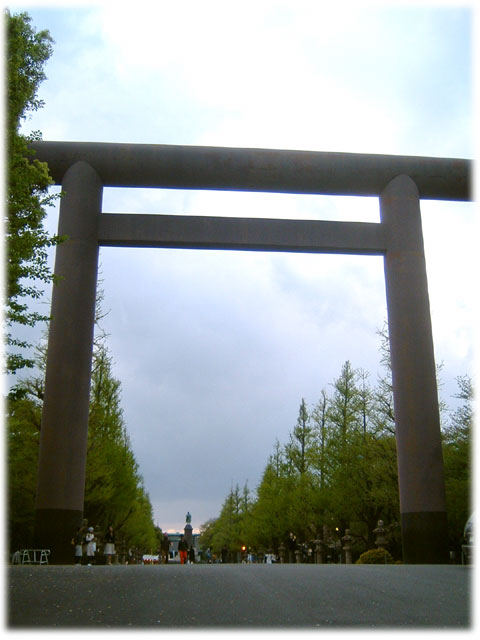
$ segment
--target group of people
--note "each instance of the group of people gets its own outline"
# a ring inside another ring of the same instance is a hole
[[[178,552],[181,564],[194,563],[195,561],[195,550],[193,546],[189,546],[184,534],[181,534],[178,544]],[[170,548],[170,541],[167,533],[165,532],[162,539],[161,539],[159,551],[159,561],[163,564],[168,563]]]
[[[180,561],[181,564],[186,564],[188,563],[193,564],[195,561],[195,550],[193,545],[189,547],[188,543],[183,534],[181,534],[180,539],[178,543],[178,549]]]
[[[207,563],[216,563],[220,562],[223,563],[227,563],[227,559],[229,555],[229,550],[226,544],[221,547],[220,558],[218,558],[216,554],[212,554],[211,548],[209,546],[205,552],[205,559]]]
[[[86,561],[85,564],[91,566],[95,564],[95,555],[97,548],[97,540],[95,536],[93,527],[82,526],[77,528],[76,532],[71,542],[74,547],[74,552],[75,564],[79,565],[82,564],[85,550]],[[106,560],[106,564],[112,564],[112,558],[115,554],[115,534],[112,525],[109,525],[106,533],[104,537],[104,553]]]

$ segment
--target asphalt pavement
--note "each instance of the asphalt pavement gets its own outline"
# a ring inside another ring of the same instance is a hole
[[[11,629],[48,628],[95,628],[206,629],[211,628],[232,630],[242,628],[265,630],[283,628],[320,629],[345,627],[391,629],[471,629],[471,595],[472,567],[453,565],[314,565],[210,564],[186,565],[170,564],[166,565],[86,566],[10,566],[7,570],[6,626]]]

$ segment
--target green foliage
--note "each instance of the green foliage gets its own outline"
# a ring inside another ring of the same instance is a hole
[[[379,548],[380,549],[371,549],[363,553],[356,562],[356,564],[392,564],[394,561],[391,555],[387,550]]]
[[[281,541],[288,536],[291,517],[292,493],[294,486],[294,479],[289,475],[282,455],[279,450],[279,443],[277,443],[277,449],[267,465],[260,483],[257,489],[257,499],[253,505],[250,526],[248,532],[249,536],[247,543],[264,548],[277,548]]]
[[[215,527],[216,519],[213,518],[204,523],[200,525],[200,531],[199,544],[201,549],[206,550],[209,548],[212,549],[213,543],[213,536],[215,532]]]
[[[290,441],[286,448],[287,450],[289,459],[296,470],[302,475],[307,471],[309,464],[307,453],[310,447],[312,436],[312,429],[309,424],[309,417],[305,401],[302,397],[297,423],[290,437]]]
[[[474,391],[472,381],[468,375],[456,378],[459,390],[456,398],[463,401],[452,414],[449,424],[443,429],[443,449],[446,495],[450,548],[455,550],[456,556],[460,558],[460,546],[462,541],[465,524],[472,511],[471,480],[472,472],[472,436]]]
[[[93,362],[87,448],[86,480],[84,510],[85,516],[102,529],[106,529],[108,524],[112,524],[119,538],[124,539],[129,545],[144,549],[156,549],[157,544],[151,505],[143,485],[143,480],[139,472],[124,422],[120,396],[121,384],[112,374],[112,360],[103,341],[97,341]]]
[[[14,400],[9,398],[7,408],[7,450],[8,484],[7,495],[9,532],[12,548],[27,547],[31,545],[33,538],[33,519],[35,496],[37,480],[38,457],[41,415],[41,407],[38,401],[26,392]]]
[[[334,392],[330,403],[329,412],[329,419],[334,429],[340,455],[341,449],[346,443],[350,435],[360,428],[361,424],[361,415],[360,410],[361,406],[359,390],[357,386],[358,376],[358,372],[352,368],[350,361],[346,361],[342,368],[340,375],[333,383]]]
[[[388,335],[385,327],[382,333],[382,361],[385,371],[375,387],[370,386],[367,373],[356,369],[347,361],[332,385],[332,395],[322,389],[320,398],[310,411],[302,398],[297,422],[286,444],[276,442],[247,513],[237,511],[233,535],[230,520],[226,519],[228,499],[219,518],[208,523],[204,535],[209,544],[234,538],[254,549],[278,549],[280,544],[286,542],[291,531],[300,543],[321,539],[328,548],[333,549],[348,527],[354,537],[353,547],[356,555],[373,548],[375,541],[374,531],[380,519],[387,523],[388,550],[397,558],[401,558],[400,522],[396,447],[390,364],[388,349]],[[449,425],[444,430],[444,456],[450,548],[460,547],[463,529],[470,512],[472,398],[473,392],[470,378],[458,378],[460,400],[464,402],[451,416]],[[369,554],[375,558],[376,551]]]
[[[246,484],[241,492],[238,483],[235,487],[231,489],[224,502],[218,518],[210,520],[201,526],[200,546],[204,549],[210,548],[213,553],[219,555],[221,550],[225,544],[228,549],[230,559],[235,559],[242,546],[245,542],[247,535],[246,531],[248,527],[251,511],[251,504],[250,491]]]
[[[8,98],[7,121],[7,180],[8,184],[5,229],[7,242],[6,259],[6,320],[9,327],[16,324],[32,326],[48,317],[29,309],[28,300],[37,299],[44,293],[37,283],[48,283],[54,280],[47,263],[47,248],[61,241],[57,236],[49,237],[43,226],[47,206],[51,206],[58,197],[47,192],[52,181],[48,172],[48,166],[35,159],[29,147],[30,141],[40,139],[40,132],[34,132],[28,136],[20,134],[20,126],[30,113],[44,105],[37,97],[38,86],[45,78],[43,67],[52,52],[52,39],[47,31],[35,32],[31,25],[31,20],[27,13],[12,15],[6,10],[7,29],[7,80]],[[8,332],[6,339],[9,350],[7,357],[7,371],[14,373],[22,367],[34,367],[34,360],[25,358],[19,350],[32,346],[28,342],[18,339]]]
[[[277,549],[287,539],[291,530],[299,541],[323,540],[331,545],[351,522],[360,533],[355,540],[365,548],[373,544],[373,532],[380,518],[390,522],[398,522],[399,514],[395,440],[389,431],[379,427],[385,423],[373,389],[368,386],[366,374],[353,368],[347,361],[334,383],[331,398],[323,389],[320,399],[310,412],[303,398],[301,402],[297,421],[287,443],[283,446],[277,441],[256,491],[256,495],[247,514],[240,511],[235,513],[234,530],[238,533],[232,534],[232,517],[226,518],[232,493],[223,506],[221,516],[207,526],[209,545],[235,537],[254,549]]]

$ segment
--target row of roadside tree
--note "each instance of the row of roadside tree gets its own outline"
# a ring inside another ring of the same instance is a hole
[[[203,524],[201,528],[201,545],[217,553],[226,544],[234,554],[244,546],[254,551],[278,551],[279,545],[287,542],[291,531],[299,542],[313,544],[313,540],[321,540],[327,555],[336,553],[347,528],[353,538],[353,559],[375,546],[375,530],[380,519],[385,522],[389,551],[397,561],[402,558],[393,397],[389,359],[387,327],[380,331],[383,369],[376,384],[372,385],[366,372],[355,368],[347,360],[328,391],[323,389],[317,402],[310,408],[302,398],[297,421],[286,443],[277,440],[265,466],[260,482],[253,492],[247,485],[232,487],[225,499],[218,517]],[[441,402],[443,447],[450,549],[460,561],[463,530],[470,513],[471,443],[473,389],[470,376],[462,376],[457,379],[456,407],[452,412]]]

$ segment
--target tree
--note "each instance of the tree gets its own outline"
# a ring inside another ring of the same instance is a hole
[[[369,423],[371,418],[372,412],[371,410],[374,402],[374,395],[371,388],[367,382],[369,375],[365,370],[361,369],[358,373],[360,385],[358,391],[359,408],[361,417],[362,429],[363,435],[365,436],[370,427]]]
[[[33,539],[34,512],[37,478],[39,443],[41,416],[41,402],[25,390],[22,394],[7,400],[7,465],[8,471],[7,494],[8,516],[8,530],[10,551],[31,546]]]
[[[294,428],[293,432],[290,436],[290,441],[286,447],[287,456],[301,476],[307,471],[309,464],[308,460],[310,447],[312,442],[312,429],[309,423],[309,416],[305,401],[302,397],[296,426]]]
[[[236,559],[236,552],[240,551],[242,545],[248,543],[245,539],[246,535],[245,526],[246,520],[249,515],[251,507],[250,493],[246,484],[241,492],[238,483],[235,488],[231,488],[223,504],[218,518],[210,521],[201,527],[202,533],[202,538],[201,543],[203,548],[210,547],[214,553],[219,554],[223,546],[228,547],[230,559]]]
[[[353,369],[348,360],[343,366],[340,376],[333,382],[334,394],[328,411],[329,435],[327,454],[330,465],[330,510],[343,529],[347,526],[363,538],[368,547],[373,545],[373,531],[379,518],[389,522],[398,522],[398,491],[395,441],[386,425],[391,425],[391,416],[384,413],[390,408],[390,389],[383,379],[375,390],[368,386],[366,372]]]
[[[320,399],[309,416],[305,400],[301,402],[297,423],[284,446],[277,440],[256,490],[256,498],[249,506],[247,518],[239,517],[236,530],[247,532],[243,540],[253,547],[278,550],[279,544],[286,541],[290,531],[294,532],[301,543],[319,538],[328,546],[337,541],[347,526],[354,538],[354,555],[374,547],[376,525],[379,519],[385,520],[389,534],[389,551],[397,558],[401,558],[401,544],[397,461],[390,364],[387,332],[384,326],[382,337],[382,360],[386,373],[372,389],[368,383],[368,374],[345,362],[338,378],[334,380],[332,397],[322,390]],[[459,392],[456,397],[462,402],[451,415],[449,423],[443,430],[443,439],[450,546],[458,551],[462,541],[463,528],[471,510],[471,446],[473,386],[469,376],[458,377]],[[224,504],[221,517],[207,524],[205,540],[211,541],[215,534],[220,540],[232,522],[232,505],[239,503],[240,495],[234,502],[232,492]]]
[[[28,299],[39,299],[44,292],[37,283],[50,283],[54,280],[47,263],[47,249],[61,241],[57,236],[49,237],[43,226],[47,206],[52,206],[58,195],[48,193],[48,187],[52,184],[47,165],[38,161],[29,147],[30,142],[41,138],[40,132],[36,131],[26,136],[20,133],[21,123],[32,113],[44,105],[37,95],[39,85],[46,78],[43,68],[52,53],[52,39],[48,31],[35,32],[31,25],[31,19],[26,12],[12,16],[7,9],[7,82],[8,98],[7,121],[7,175],[8,185],[5,227],[7,243],[6,298],[6,321],[9,328],[16,324],[33,327],[38,321],[46,321],[47,317],[29,308]],[[28,342],[15,337],[9,332],[6,337],[9,352],[7,358],[7,371],[14,373],[22,367],[34,367],[34,360],[25,357],[20,350],[30,347]]]
[[[278,550],[279,544],[287,539],[291,524],[291,509],[293,490],[295,482],[291,472],[291,466],[287,463],[284,450],[277,439],[273,452],[270,456],[259,484],[256,490],[257,498],[252,508],[248,539],[250,544],[259,548]]]
[[[328,434],[328,412],[329,400],[326,391],[322,389],[320,399],[314,407],[311,416],[313,425],[314,447],[314,462],[313,466],[319,476],[320,489],[324,488],[328,481],[328,472],[329,462],[326,454],[326,450]]]
[[[31,545],[33,541],[33,534],[35,499],[37,484],[39,447],[44,391],[44,380],[46,357],[46,345],[42,343],[35,349],[34,360],[38,372],[23,380],[17,387],[15,393],[10,393],[7,398],[7,444],[7,467],[8,471],[7,488],[9,545],[12,551]]]
[[[390,354],[390,347],[387,321],[384,321],[383,328],[376,331],[380,338],[380,361],[383,371],[378,377],[377,387],[374,391],[374,400],[377,408],[376,415],[377,422],[376,427],[377,431],[395,435],[395,417],[394,410],[393,389],[392,372]]]
[[[457,557],[460,557],[460,547],[462,540],[464,526],[472,510],[471,495],[472,459],[472,437],[474,392],[472,380],[469,375],[457,377],[458,392],[454,397],[462,402],[451,415],[449,425],[443,429],[443,450],[448,526],[450,547],[456,551]]]
[[[357,434],[361,431],[362,425],[360,410],[361,406],[359,391],[357,385],[358,371],[352,368],[351,362],[346,361],[342,367],[340,375],[332,384],[334,391],[329,404],[327,420],[329,424],[328,455],[331,471],[330,500],[335,502],[335,509],[344,530],[351,517],[351,503],[349,486],[351,481],[353,468],[356,462],[352,453],[351,444],[356,441]]]
[[[373,530],[381,516],[389,523],[398,522],[398,495],[395,440],[390,433],[377,429],[378,420],[376,416],[379,407],[375,401],[375,391],[368,386],[366,373],[355,370],[348,361],[343,365],[340,375],[333,383],[334,393],[331,399],[323,389],[321,397],[309,416],[305,399],[301,401],[297,422],[287,444],[283,446],[277,441],[256,491],[256,498],[248,515],[236,529],[246,531],[245,541],[253,547],[278,550],[279,544],[286,541],[291,530],[301,543],[320,538],[326,543],[342,534],[346,526],[363,541],[361,551],[373,545]],[[213,526],[218,537],[225,534],[232,519],[223,517],[231,510],[231,494]]]
[[[291,470],[289,503],[288,508],[290,528],[298,538],[306,540],[317,536],[323,510],[324,495],[320,488],[318,470],[314,467],[319,461],[318,443],[316,439],[318,435],[311,417],[308,412],[305,400],[302,397],[296,426],[290,436],[289,442],[285,447],[285,456]]]
[[[106,530],[108,524],[112,524],[118,535],[130,545],[145,549],[156,549],[156,539],[151,505],[131,447],[130,440],[124,423],[121,405],[121,382],[112,376],[112,359],[103,340],[96,340],[92,376],[87,448],[86,478],[84,512],[89,521]]]
[[[208,549],[213,547],[213,536],[215,532],[215,528],[216,518],[213,518],[200,525],[200,531],[199,544],[202,550],[206,551]]]
[[[343,366],[340,375],[333,383],[334,393],[331,402],[329,412],[329,419],[336,429],[339,446],[343,446],[352,432],[361,428],[362,423],[359,411],[361,407],[361,399],[359,390],[357,384],[359,372],[353,368],[350,362],[346,361]]]

